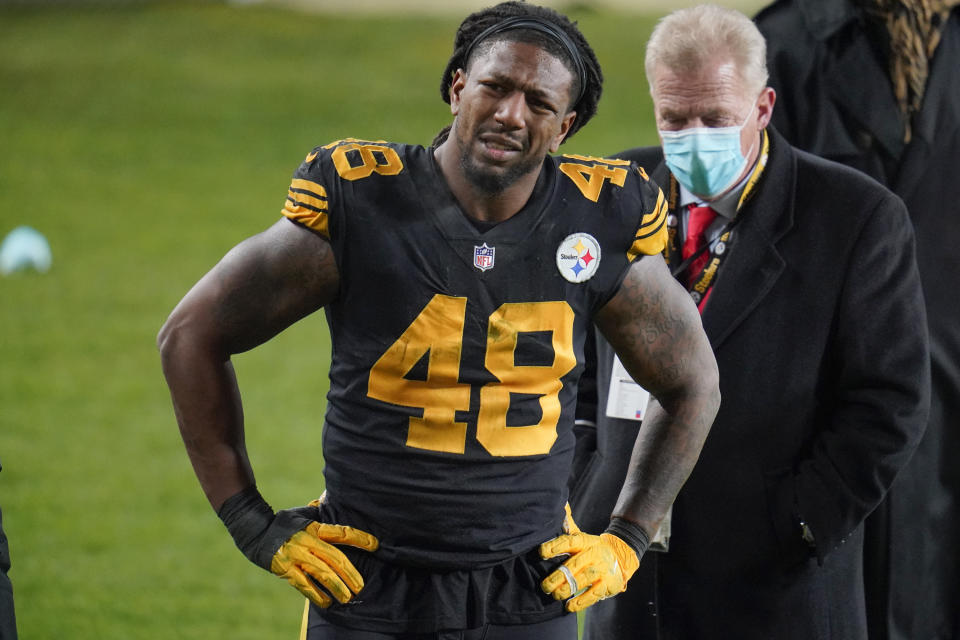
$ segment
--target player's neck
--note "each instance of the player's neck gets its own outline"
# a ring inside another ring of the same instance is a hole
[[[536,185],[542,166],[536,170],[521,176],[515,181],[502,190],[492,193],[476,185],[466,176],[454,145],[449,141],[435,149],[435,158],[448,187],[465,215],[482,222],[497,223],[508,219],[520,211],[528,201]]]

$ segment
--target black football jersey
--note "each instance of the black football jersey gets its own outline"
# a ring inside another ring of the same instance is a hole
[[[339,296],[325,308],[332,342],[329,394],[323,436],[327,498],[348,524],[369,531],[380,540],[383,560],[433,568],[485,566],[524,552],[556,534],[563,518],[567,477],[574,447],[572,428],[586,332],[595,312],[614,295],[631,262],[643,255],[661,253],[666,239],[666,208],[662,194],[639,167],[626,161],[577,156],[547,157],[530,201],[514,217],[486,229],[469,221],[450,192],[429,147],[346,139],[313,149],[294,175],[283,212],[286,217],[327,237],[333,247],[340,276]]]

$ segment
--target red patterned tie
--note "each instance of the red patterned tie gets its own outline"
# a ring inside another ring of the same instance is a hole
[[[707,229],[717,216],[716,212],[708,206],[698,206],[690,205],[686,238],[681,250],[682,259],[686,260],[690,256],[694,254],[697,250],[707,242],[705,234]],[[688,286],[696,281],[705,267],[709,258],[709,251],[703,250],[691,263],[686,271]]]

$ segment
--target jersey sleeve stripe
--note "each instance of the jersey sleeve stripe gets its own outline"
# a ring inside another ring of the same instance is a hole
[[[319,212],[328,210],[327,200],[303,193],[299,193],[289,189],[288,194],[288,201],[298,205],[313,209]]]
[[[305,179],[293,178],[282,212],[285,217],[302,224],[328,238],[329,234],[328,205],[326,189],[318,183]]]
[[[666,222],[668,211],[666,200],[661,191],[658,195],[657,202],[653,211],[643,216],[641,223],[636,235],[637,238],[645,238],[656,234]]]
[[[326,212],[318,212],[311,209],[296,206],[288,200],[283,209],[282,214],[289,219],[302,224],[328,238],[330,237],[328,223],[328,217]]]
[[[321,185],[315,182],[303,179],[294,178],[291,183],[291,190],[308,194],[321,198],[326,198],[327,194],[325,188]]]
[[[652,255],[660,253],[665,249],[667,240],[667,232],[666,223],[668,212],[666,200],[662,192],[658,190],[658,198],[653,211],[643,217],[633,243],[627,253],[628,260],[632,262],[642,255]]]

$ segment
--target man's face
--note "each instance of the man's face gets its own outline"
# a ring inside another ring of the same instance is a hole
[[[489,193],[499,193],[525,175],[538,170],[546,154],[557,150],[575,118],[575,112],[568,112],[572,74],[560,60],[535,45],[509,41],[497,41],[482,49],[475,55],[468,72],[457,70],[451,88],[451,110],[456,117],[452,133],[460,153],[461,166],[467,179],[478,188]]]
[[[775,94],[767,87],[758,96],[747,90],[733,63],[719,59],[697,72],[679,73],[662,66],[655,69],[651,87],[658,130],[671,131],[705,127],[710,128],[743,126],[740,132],[741,153],[749,159],[745,171],[749,171],[759,149],[760,133],[770,120]]]

